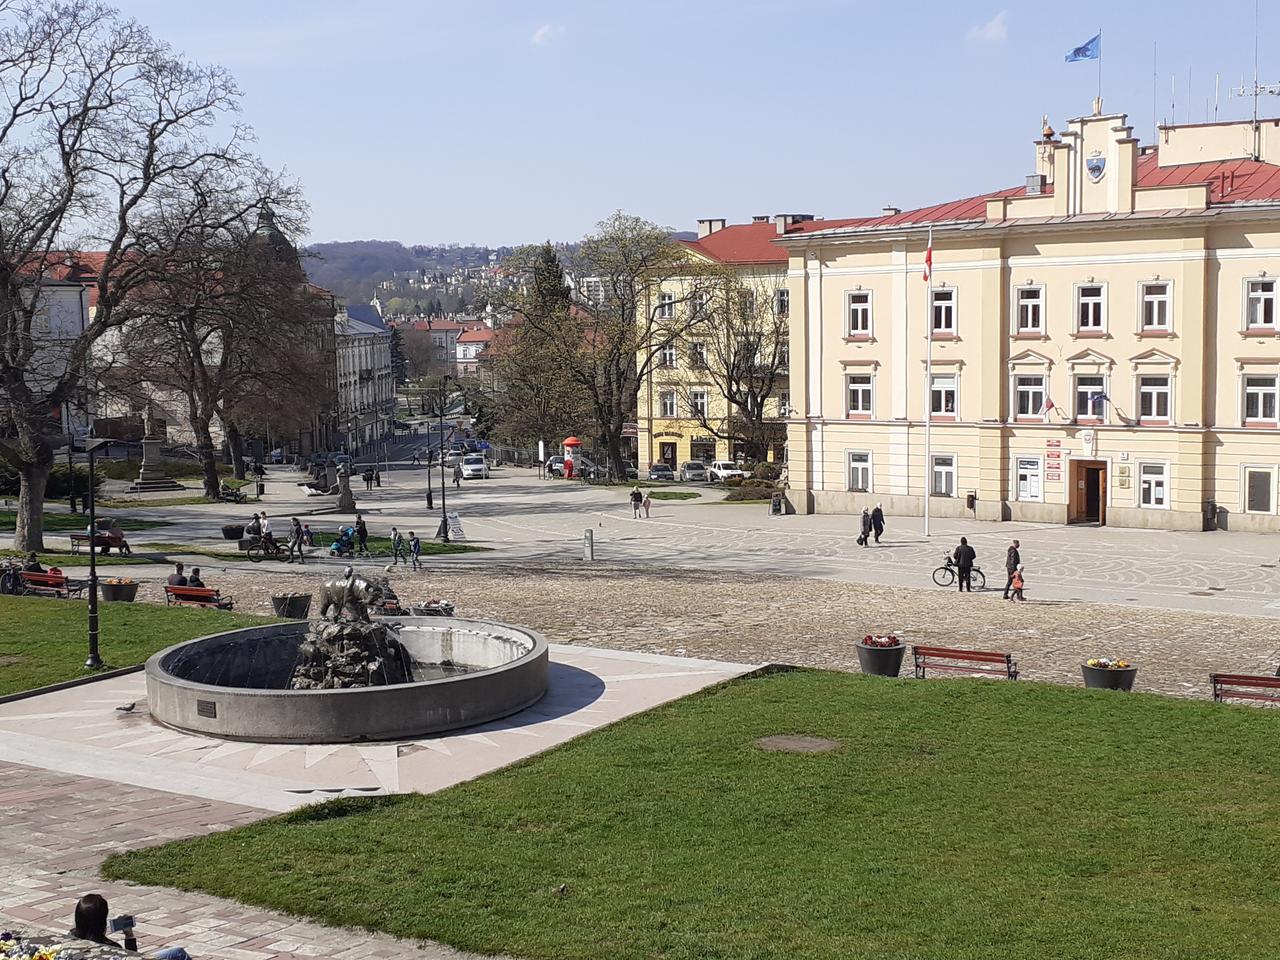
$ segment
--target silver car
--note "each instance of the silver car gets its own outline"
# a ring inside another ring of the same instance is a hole
[[[702,461],[689,461],[682,464],[680,470],[680,480],[683,482],[705,482],[708,478],[708,474],[706,466]]]

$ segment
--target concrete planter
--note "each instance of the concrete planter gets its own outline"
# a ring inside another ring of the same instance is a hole
[[[243,537],[245,526],[242,524],[228,524],[221,527],[222,536],[229,541],[238,541]]]
[[[105,601],[120,602],[133,602],[136,598],[139,586],[138,582],[120,583],[108,583],[100,581],[98,585],[101,598]]]
[[[288,619],[305,620],[308,616],[312,598],[311,594],[289,593],[291,594],[277,594],[272,597],[272,605],[274,613],[280,617]]]
[[[1085,687],[1093,689],[1107,689],[1131,691],[1134,684],[1138,668],[1133,666],[1125,668],[1090,667],[1087,663],[1081,665]]]
[[[868,646],[859,641],[855,643],[861,671],[866,674],[893,677],[899,676],[906,648],[905,644],[889,647],[878,647]]]

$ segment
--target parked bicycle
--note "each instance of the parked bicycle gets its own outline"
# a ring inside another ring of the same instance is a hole
[[[951,555],[947,554],[943,565],[934,570],[932,576],[935,583],[940,586],[947,587],[955,585],[958,577],[958,572]],[[985,577],[980,568],[976,565],[972,568],[971,585],[978,589],[985,589]]]

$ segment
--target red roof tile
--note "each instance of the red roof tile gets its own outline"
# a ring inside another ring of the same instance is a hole
[[[726,263],[784,263],[787,259],[787,252],[772,241],[778,237],[776,225],[771,222],[729,225],[698,240],[684,242],[687,247],[716,261]]]
[[[486,328],[468,330],[459,335],[457,339],[459,343],[482,343],[490,341],[493,337],[493,330]]]
[[[1210,184],[1210,203],[1216,205],[1280,199],[1280,166],[1247,159],[1202,162],[1163,167],[1158,166],[1158,153],[1152,152],[1140,158],[1137,165],[1137,181],[1139,187],[1163,187],[1202,184]]]

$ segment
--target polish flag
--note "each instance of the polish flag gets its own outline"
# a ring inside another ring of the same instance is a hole
[[[923,278],[926,283],[931,281],[932,271],[932,231],[930,227],[928,244],[924,258],[924,265]]]
[[[1046,397],[1041,414],[1042,416],[1046,416],[1056,408],[1056,406],[1052,400]]]

